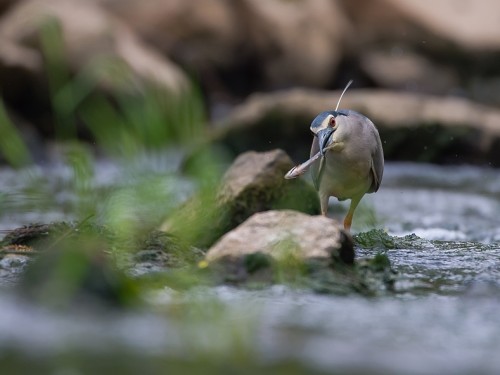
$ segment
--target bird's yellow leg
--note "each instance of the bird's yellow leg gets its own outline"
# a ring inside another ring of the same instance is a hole
[[[353,217],[355,209],[356,209],[362,197],[355,197],[351,199],[349,210],[344,220],[344,229],[350,231]]]
[[[352,223],[353,214],[350,211],[346,216],[344,220],[344,229],[348,231],[350,231]]]
[[[328,208],[329,197],[330,196],[321,194],[319,195],[320,199],[321,213],[323,216],[327,216]]]

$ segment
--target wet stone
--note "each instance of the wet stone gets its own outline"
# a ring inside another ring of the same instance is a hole
[[[23,271],[25,270],[31,259],[31,257],[23,255],[13,254],[7,254],[2,258],[0,260],[0,285],[6,285],[15,284],[20,278]]]
[[[30,258],[30,257],[22,255],[7,254],[7,255],[3,257],[0,261],[0,268],[9,270],[10,269],[18,269],[22,268],[29,262]]]

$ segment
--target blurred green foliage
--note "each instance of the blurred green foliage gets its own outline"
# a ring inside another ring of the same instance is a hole
[[[92,214],[100,214],[103,221],[119,234],[121,246],[148,231],[158,227],[173,207],[172,189],[166,186],[165,179],[154,176],[132,181],[125,187],[112,190],[104,199],[92,199],[92,181],[94,173],[93,149],[83,145],[77,135],[89,133],[98,149],[106,155],[127,163],[147,153],[172,147],[188,149],[196,147],[203,137],[206,118],[203,102],[200,94],[194,84],[182,92],[173,93],[159,87],[142,83],[138,84],[137,79],[125,63],[109,56],[98,56],[79,72],[70,72],[67,67],[60,25],[55,20],[48,20],[41,31],[41,39],[46,63],[47,75],[52,102],[57,139],[67,141],[66,161],[73,171],[74,191],[78,196],[77,217],[82,218]],[[205,154],[201,166],[194,171],[193,182],[203,191],[212,190],[221,173],[214,165],[220,163],[218,155],[208,150]],[[211,179],[206,178],[207,170],[212,175]],[[171,181],[177,177],[174,170]]]
[[[114,353],[102,355],[82,353],[78,355],[64,353],[57,356],[46,358],[35,357],[27,361],[25,357],[9,353],[0,358],[0,368],[4,370],[6,374],[29,375],[34,373],[43,374],[56,374],[61,373],[106,375],[113,373],[125,375],[146,374],[173,374],[212,375],[228,374],[251,375],[257,374],[268,375],[313,375],[332,374],[311,366],[306,366],[294,360],[282,361],[278,363],[259,363],[255,361],[242,364],[234,360],[228,361],[202,361],[194,359],[163,356],[139,356],[135,353],[129,351],[116,349]],[[367,373],[365,372],[353,373],[353,375]]]
[[[175,152],[189,153],[204,141],[206,114],[201,94],[194,83],[178,92],[171,92],[157,85],[140,81],[124,62],[109,56],[97,56],[80,71],[71,71],[67,62],[61,25],[54,19],[48,19],[40,28],[39,37],[44,59],[56,141],[62,145],[62,165],[70,171],[69,185],[64,188],[72,194],[71,203],[65,210],[69,216],[76,219],[76,227],[69,228],[70,236],[60,232],[52,233],[50,237],[58,246],[37,245],[42,251],[30,267],[23,280],[23,288],[36,292],[38,299],[47,301],[52,305],[64,305],[65,299],[69,303],[84,291],[92,290],[101,296],[106,295],[112,300],[137,300],[129,277],[115,269],[115,261],[119,264],[132,253],[141,250],[140,245],[172,214],[179,204],[178,191],[178,179],[188,179],[200,205],[188,217],[174,216],[179,228],[184,228],[175,233],[178,244],[163,250],[178,258],[179,265],[195,259],[189,246],[199,234],[198,228],[206,229],[218,214],[214,204],[216,187],[219,182],[226,155],[223,150],[204,147],[199,155],[191,161],[184,171],[174,169],[164,174],[133,173],[137,159],[149,154],[171,149]],[[16,168],[33,163],[28,149],[0,100],[0,150],[8,163]],[[128,178],[105,189],[95,188],[96,161],[106,157],[121,165]],[[55,204],[54,192],[34,186],[33,190],[24,192],[27,200],[36,196],[36,207],[49,207]],[[78,237],[74,235],[80,225],[87,222],[96,227],[107,228],[113,235],[105,238],[94,230],[80,230]],[[178,284],[184,284],[185,273]]]
[[[8,163],[14,167],[18,168],[26,165],[31,162],[31,156],[18,131],[11,121],[8,115],[2,100],[0,100],[0,152]]]

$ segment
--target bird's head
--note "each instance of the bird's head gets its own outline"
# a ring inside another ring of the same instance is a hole
[[[325,149],[331,144],[332,140],[332,136],[334,132],[338,129],[339,124],[336,120],[338,115],[343,114],[339,111],[325,111],[316,116],[316,118],[312,122],[310,128],[314,135],[318,137],[319,150],[322,156],[324,156]]]

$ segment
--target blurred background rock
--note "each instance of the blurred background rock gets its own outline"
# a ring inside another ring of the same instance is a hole
[[[294,157],[305,157],[309,142],[309,124],[316,112],[333,108],[338,95],[329,91],[343,87],[350,78],[355,82],[343,104],[368,114],[380,128],[388,159],[499,165],[500,157],[497,146],[500,138],[500,4],[493,0],[435,0],[432,4],[415,0],[235,0],[30,0],[16,1],[2,0],[0,4],[0,90],[8,114],[34,152],[55,135],[54,86],[50,65],[64,64],[71,78],[83,73],[91,77],[93,87],[85,89],[109,96],[139,94],[148,86],[178,96],[192,82],[199,87],[211,124],[207,125],[209,135],[218,126],[215,137],[236,153],[269,145],[268,149],[282,147]],[[62,57],[50,49],[45,42],[55,27],[60,32]],[[93,139],[85,129],[85,116],[77,116],[78,136]],[[241,130],[240,113],[260,111],[246,118],[246,133]],[[309,89],[294,92],[293,101],[282,91],[297,88]],[[266,125],[271,121],[278,126],[279,138]],[[251,135],[260,142],[244,142]],[[258,97],[266,106],[254,105]],[[266,93],[257,97],[253,93]]]

